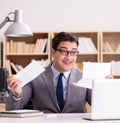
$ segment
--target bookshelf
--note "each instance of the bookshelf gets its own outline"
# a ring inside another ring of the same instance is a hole
[[[101,62],[112,62],[112,73],[115,78],[119,78],[120,76],[120,32],[110,31],[112,32],[107,31],[109,32],[101,32],[101,52],[100,50],[101,54]]]
[[[3,66],[8,69],[10,75],[11,74],[15,74],[17,71],[13,68],[17,66],[15,65],[20,65],[24,68],[26,65],[30,63],[32,59],[39,60],[45,60],[47,59],[49,63],[50,61],[50,33],[46,32],[35,32],[32,37],[23,37],[25,38],[17,37],[5,37],[5,41],[3,43],[3,52],[4,50],[3,59]]]
[[[33,59],[40,60],[48,60],[48,62],[52,61],[52,57],[50,52],[51,44],[51,40],[55,35],[59,33],[60,32],[34,32],[34,35],[31,37],[22,38],[14,37],[5,37],[5,41],[3,43],[3,67],[7,68],[8,69],[10,74],[15,73],[17,73],[17,70],[14,69],[15,65],[20,65],[24,67]],[[87,61],[94,62],[108,62],[115,61],[115,65],[120,64],[120,32],[113,32],[115,31],[107,32],[103,32],[92,31],[88,32],[70,32],[72,33],[78,38],[79,42],[79,54],[77,58],[76,65],[74,65],[78,68],[82,69],[83,65],[82,63],[85,61],[86,63]],[[120,77],[120,73],[118,69],[116,68],[119,68],[120,70],[120,67],[117,67],[112,69],[114,71],[115,68],[118,72],[112,72],[113,74],[116,78]],[[45,41],[47,45],[45,52]],[[91,44],[90,42],[92,42],[92,46]]]
[[[99,33],[97,32],[70,32],[73,34],[78,38],[79,42],[79,46],[83,46],[79,48],[78,46],[79,54],[77,58],[76,65],[74,65],[78,68],[82,69],[82,65],[83,67],[82,63],[85,61],[88,62],[86,61],[95,62],[100,62],[100,48],[99,43],[100,45],[99,38]],[[53,37],[59,32],[53,32],[52,34],[52,38]],[[90,43],[91,41],[92,43],[92,44]],[[80,50],[83,49],[82,51]],[[87,43],[84,43],[85,42]]]
[[[45,59],[43,60],[48,59],[49,62],[52,61],[52,57],[50,52],[51,44],[51,40],[55,35],[59,33],[60,32],[49,32],[51,33],[45,32],[35,32],[33,36],[34,37],[20,38],[6,37],[4,42],[3,43],[3,66],[9,70],[9,69],[13,66],[9,64],[12,62],[15,64],[19,64],[23,66],[24,67],[33,59],[40,60]],[[81,46],[84,46],[79,48],[80,52],[77,59],[76,66],[78,68],[82,69],[82,64],[85,60],[86,63],[87,61],[94,62],[109,62],[113,61],[118,62],[120,61],[120,32],[116,32],[112,31],[110,32],[108,31],[104,32],[91,31],[87,32],[70,32],[72,33],[78,38]],[[47,42],[48,47],[46,52],[41,51],[40,49],[41,49],[45,46],[41,45],[43,46],[39,49],[38,49],[40,46],[40,41],[42,42],[41,38],[42,39],[48,39]],[[88,49],[88,45],[85,44],[82,42],[87,42],[87,44],[89,44],[89,47],[95,47],[92,49],[96,48],[96,50],[94,50]],[[120,73],[118,74],[113,74],[116,78],[120,78]],[[87,111],[90,112],[90,107],[87,103]],[[93,46],[91,46],[90,42],[87,40],[92,40]],[[10,63],[8,62],[10,59]],[[11,72],[15,72],[15,70]],[[83,49],[82,51],[80,50]],[[120,72],[120,67],[119,70]]]
[[[3,58],[2,60],[3,56],[3,42],[0,42],[0,68],[2,65]]]
[[[18,72],[14,69],[14,71],[12,70],[13,71],[9,70],[12,68],[13,69],[12,64],[12,63],[17,64],[19,64],[23,66],[24,67],[33,59],[39,60],[44,59],[48,59],[49,62],[52,61],[52,57],[50,52],[51,44],[51,39],[59,32],[53,32],[49,33],[39,32],[41,33],[37,32],[39,33],[34,33],[33,37],[21,38],[15,37],[17,38],[10,37],[6,37],[3,46],[4,44],[3,66],[7,68],[11,74]],[[100,50],[99,33],[97,32],[70,32],[73,33],[78,39],[80,38],[80,44],[82,44],[84,48],[84,52],[80,51],[80,52],[77,59],[76,66],[78,68],[82,69],[82,63],[85,61],[96,62],[100,62]],[[40,47],[39,41],[40,43],[41,39],[46,39],[47,37],[48,41],[48,43],[47,41],[49,47],[47,51],[48,52],[42,52],[36,47]],[[90,107],[87,103],[87,111],[90,112]],[[89,48],[95,47],[93,49],[95,48],[95,50],[88,49],[88,45],[86,45],[89,44]],[[83,43],[84,41],[85,39],[86,44]],[[85,38],[82,41],[81,38]],[[92,45],[89,43],[92,42]],[[79,51],[81,49],[80,47]]]

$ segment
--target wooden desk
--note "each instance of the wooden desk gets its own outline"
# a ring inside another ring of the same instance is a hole
[[[4,103],[0,103],[0,111],[5,111],[5,104]]]
[[[67,114],[68,113],[64,113],[62,114],[44,114],[43,116],[35,117],[19,118],[10,118],[0,117],[0,122],[3,123],[9,123],[7,122],[12,123],[92,123],[90,122],[97,123],[120,123],[120,120],[108,120],[96,121],[84,120],[83,117],[87,114],[73,113],[75,114],[71,113]]]

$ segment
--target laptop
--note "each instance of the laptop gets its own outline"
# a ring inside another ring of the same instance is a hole
[[[116,119],[120,119],[120,79],[95,79],[94,81],[93,79],[92,86],[92,95],[91,112],[89,116],[88,114],[85,118],[85,119],[94,120],[107,120],[112,119],[112,120]]]

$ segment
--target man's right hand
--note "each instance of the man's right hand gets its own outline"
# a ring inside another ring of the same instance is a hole
[[[22,93],[21,83],[22,83],[19,79],[15,78],[14,79],[14,75],[10,76],[7,78],[7,80],[8,87],[10,87],[10,88],[14,93],[17,98],[19,98]]]

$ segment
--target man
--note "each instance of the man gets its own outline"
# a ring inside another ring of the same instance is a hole
[[[32,81],[24,86],[22,89],[21,86],[20,86],[22,82],[12,76],[8,77],[7,81],[8,85],[11,89],[9,97],[7,98],[6,107],[7,110],[23,109],[27,104],[31,99],[33,104],[33,109],[40,110],[46,113],[82,113],[86,112],[86,103],[87,101],[90,105],[91,103],[91,90],[89,89],[75,86],[73,83],[78,82],[82,77],[82,71],[79,70],[73,67],[76,61],[76,60],[78,53],[77,49],[78,45],[78,41],[76,37],[70,33],[64,32],[60,32],[62,33],[59,33],[53,38],[52,43],[52,47],[51,51],[53,59],[53,61],[47,68],[46,66],[46,70]],[[58,84],[59,79],[61,84]]]

